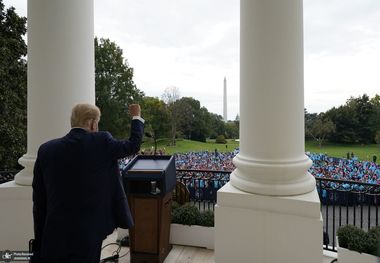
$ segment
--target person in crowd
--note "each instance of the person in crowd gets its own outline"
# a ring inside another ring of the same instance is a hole
[[[100,120],[100,110],[95,105],[87,104],[78,104],[72,109],[71,120],[71,129],[66,136],[46,142],[40,146],[34,168],[33,189],[33,210],[35,239],[33,245],[34,256],[32,262],[36,262],[99,263],[102,241],[118,227],[130,228],[133,224],[125,193],[122,186],[118,165],[118,159],[137,153],[140,148],[144,127],[144,121],[141,117],[141,110],[138,104],[129,105],[129,112],[132,117],[131,133],[130,138],[120,141],[113,138],[109,132],[98,132],[98,124]]]
[[[354,181],[366,183],[376,184],[380,184],[380,166],[374,162],[366,161],[359,161],[357,157],[355,157],[352,159],[343,159],[338,158],[330,157],[324,154],[307,153],[309,157],[313,162],[313,166],[309,169],[310,173],[316,177],[344,180]]]
[[[308,153],[307,154],[313,162],[313,164],[309,171],[313,176],[317,177],[362,182],[376,184],[380,184],[380,166],[374,162],[364,161],[359,161],[355,155],[353,159],[348,159],[332,157],[325,154]],[[222,171],[233,171],[235,167],[232,160],[240,150],[238,149],[232,152],[217,152],[219,153],[204,151],[197,152],[179,153],[175,155],[177,169],[207,170]],[[190,173],[186,178],[192,177],[192,180],[202,180],[212,179],[220,181],[221,180],[230,180],[227,174],[218,174],[208,175],[205,173],[200,173],[197,177],[194,173]],[[353,186],[349,184],[343,184],[342,187],[349,188],[356,187],[358,191],[363,186]],[[201,186],[203,184],[193,182],[191,185]],[[335,183],[329,183],[330,186]],[[218,188],[219,184],[215,184]]]

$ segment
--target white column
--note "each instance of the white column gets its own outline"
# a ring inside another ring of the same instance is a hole
[[[233,161],[237,168],[231,175],[231,184],[237,188],[248,192],[266,195],[293,195],[311,192],[315,187],[315,180],[307,171],[313,162],[305,155],[304,138],[304,102],[303,79],[303,11],[302,0],[292,0],[288,1],[276,0],[241,0],[241,30],[240,53],[241,66],[240,83],[240,152]]]
[[[33,236],[32,200],[32,190],[33,168],[38,148],[40,144],[50,139],[62,136],[69,131],[71,108],[78,102],[95,103],[94,73],[93,0],[28,0],[28,118],[27,153],[18,161],[26,168],[16,175],[15,181],[0,185],[0,208],[2,212],[0,228],[0,248],[12,250],[27,250],[29,241]]]
[[[43,143],[50,139],[60,137],[67,133],[70,127],[70,115],[72,107],[79,102],[95,103],[94,72],[94,13],[93,0],[28,0],[28,112],[27,153],[19,159],[19,163],[25,167],[15,178],[16,183],[22,185],[31,185],[32,181],[33,168],[38,148]]]
[[[234,162],[237,168],[231,175],[230,182],[218,191],[215,213],[215,263],[239,262],[282,263],[322,263],[322,221],[319,198],[315,186],[315,180],[307,171],[311,164],[310,159],[305,155],[304,142],[303,53],[303,11],[302,0],[241,0],[240,83],[240,153],[235,157]]]

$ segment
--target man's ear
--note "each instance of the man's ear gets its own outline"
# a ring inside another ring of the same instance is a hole
[[[90,119],[90,129],[92,132],[96,131],[96,122],[93,118],[91,121]]]

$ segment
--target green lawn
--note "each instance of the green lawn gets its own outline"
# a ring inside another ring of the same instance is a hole
[[[378,157],[378,161],[380,161],[380,147],[374,144],[370,145],[350,144],[341,144],[325,143],[321,149],[315,141],[305,141],[305,147],[306,151],[318,153],[324,153],[330,156],[339,157],[346,157],[347,152],[352,152],[362,160],[372,160],[372,156],[375,155]],[[195,141],[187,140],[177,140],[177,146],[168,146],[169,139],[163,139],[158,141],[158,149],[165,149],[167,154],[182,153],[192,151],[202,151],[204,150],[213,151],[216,149],[221,152],[231,151],[235,149],[239,146],[239,143],[229,139],[227,144],[216,144],[214,140],[210,140],[205,143]],[[145,141],[141,147],[141,149],[148,149],[152,147],[153,143],[148,139],[150,138],[145,138]]]
[[[372,156],[376,154],[377,158],[378,163],[380,160],[380,146],[373,144],[369,145],[351,144],[341,144],[325,143],[320,149],[318,145],[315,141],[306,141],[305,144],[306,151],[318,153],[324,153],[330,156],[346,158],[348,152],[352,152],[361,160],[372,160]]]

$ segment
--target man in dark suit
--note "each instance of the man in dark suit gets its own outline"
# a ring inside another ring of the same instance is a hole
[[[143,134],[144,121],[140,116],[141,112],[139,104],[130,105],[129,113],[133,116],[130,139],[121,141],[116,140],[107,132],[98,132],[98,123],[100,119],[100,111],[96,106],[89,104],[78,104],[73,108],[71,118],[71,131],[65,136],[45,143],[40,146],[34,168],[33,189],[33,209],[35,240],[34,244],[35,262],[77,262],[86,263],[99,262],[102,242],[116,227],[130,228],[133,224],[125,193],[121,181],[117,160],[136,153],[139,151]]]

